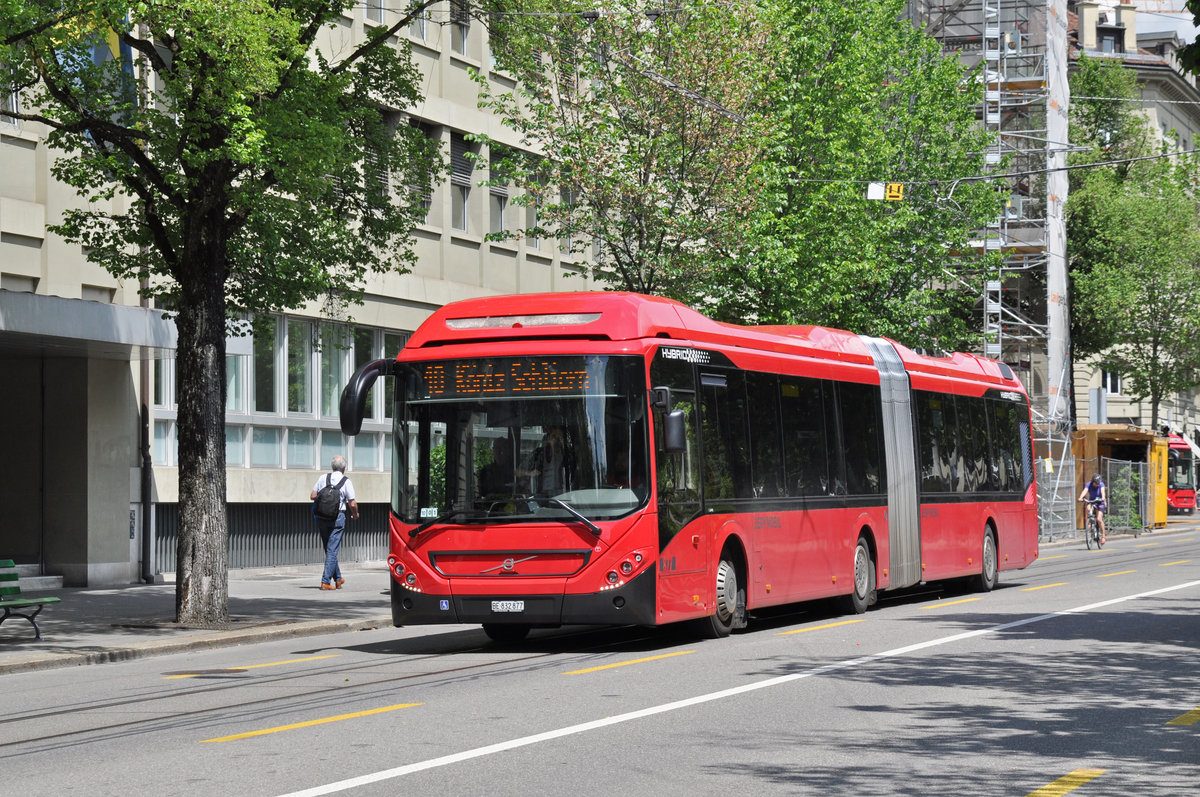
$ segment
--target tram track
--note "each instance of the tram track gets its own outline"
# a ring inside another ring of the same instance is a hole
[[[171,701],[238,692],[247,688],[278,688],[308,679],[368,672],[395,663],[397,659],[361,661],[348,665],[329,663],[294,672],[264,675],[122,697],[0,718],[0,729],[14,730],[11,741],[0,740],[0,758],[12,757],[32,745],[62,745],[94,736],[128,731],[151,732],[165,722],[178,723],[218,716],[221,711],[263,712],[301,699],[310,703],[330,694],[385,693],[387,689],[415,682],[435,683],[437,679],[530,667],[557,656],[593,653],[607,649],[622,650],[652,642],[657,648],[673,645],[678,638],[660,629],[574,627],[542,634],[523,643],[524,652],[535,646],[538,651],[499,660],[445,667],[426,671],[371,677],[348,686],[344,683],[289,694],[170,712],[163,708],[161,716],[106,722],[59,732],[28,735],[20,733],[21,724],[116,711],[127,716],[133,707],[165,706]],[[1080,551],[1080,556],[1061,562],[1046,563],[1045,569],[1015,571],[1001,583],[1019,581],[1024,587],[1095,574],[1109,557]],[[784,626],[815,622],[845,613],[831,610],[828,600],[765,609],[750,630],[772,630]],[[892,593],[881,593],[880,604],[896,606],[940,598],[959,589],[949,584],[930,584]],[[409,656],[400,651],[390,654],[409,666],[465,654],[502,652],[501,648],[488,644],[431,651]],[[1172,555],[1169,538],[1163,538],[1166,548],[1112,550],[1121,567],[1160,564]]]
[[[547,659],[566,653],[587,653],[615,646],[626,646],[652,639],[652,635],[641,634],[635,638],[627,637],[574,648],[545,650],[530,655],[359,681],[348,687],[345,683],[309,690],[301,694],[280,695],[167,713],[160,717],[111,722],[55,733],[35,735],[15,733],[12,741],[0,740],[0,760],[15,754],[4,752],[11,748],[50,743],[60,744],[73,739],[135,728],[142,732],[151,732],[161,722],[203,718],[232,710],[265,709],[299,699],[310,702],[335,693],[342,696],[367,690],[376,694],[390,685],[510,667]],[[345,666],[325,665],[298,672],[238,680],[130,697],[111,698],[102,702],[0,717],[0,729],[20,728],[21,724],[114,711],[126,714],[135,706],[151,706],[177,700],[231,692],[247,688],[272,688],[307,679],[348,674],[376,669],[387,664],[375,660]],[[615,629],[574,628],[541,637],[536,641],[543,645],[554,641],[600,634],[611,635]],[[448,656],[492,651],[490,647],[480,646],[405,658],[404,663],[415,664]]]

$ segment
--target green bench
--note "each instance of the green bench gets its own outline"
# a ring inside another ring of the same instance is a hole
[[[51,596],[39,597],[21,597],[21,590],[19,584],[19,573],[12,559],[0,560],[0,605],[3,609],[3,615],[0,619],[0,625],[11,617],[22,617],[30,622],[35,631],[36,639],[41,640],[40,629],[34,619],[46,605],[60,602],[60,598]],[[32,613],[13,611],[17,609],[30,609],[34,609]]]

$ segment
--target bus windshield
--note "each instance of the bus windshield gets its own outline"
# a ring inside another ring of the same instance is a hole
[[[1190,451],[1186,449],[1169,449],[1168,488],[1173,489],[1190,489],[1194,488],[1193,477],[1192,456]]]
[[[576,522],[578,513],[590,521],[620,518],[647,502],[647,398],[641,357],[587,355],[483,358],[435,361],[403,365],[400,376],[402,388],[397,390],[393,509],[404,522],[416,524],[551,521]]]

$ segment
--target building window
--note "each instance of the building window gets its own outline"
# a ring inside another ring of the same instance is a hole
[[[346,365],[348,344],[346,327],[332,324],[323,324],[321,331],[320,371],[321,393],[321,416],[338,418],[339,410],[340,393],[348,378]]]
[[[429,215],[433,204],[433,186],[435,174],[432,170],[425,175],[424,185],[413,185],[409,192],[417,198],[417,202],[423,213],[421,217],[422,223],[430,223]],[[433,151],[440,149],[440,131],[437,126],[413,119],[410,123],[419,130],[428,140]]]
[[[1100,51],[1106,53],[1120,53],[1124,52],[1124,33],[1123,29],[1111,29],[1097,28],[1097,34],[1098,46]]]
[[[468,0],[450,0],[451,10],[450,14],[451,22],[451,48],[454,53],[465,55],[467,51],[467,46],[470,27],[469,4]]]
[[[312,429],[293,429],[287,431],[287,468],[293,468],[314,469],[316,431]]]
[[[6,88],[0,88],[0,111],[15,113],[19,112],[19,96],[17,92]],[[12,126],[18,126],[19,121],[3,113],[0,113],[0,124],[6,124]]]
[[[365,7],[365,20],[369,23],[383,23],[383,0],[366,0]]]
[[[383,337],[383,356],[390,359],[395,357],[406,341],[408,335],[384,332]],[[384,418],[389,419],[393,418],[394,388],[395,379],[379,380],[384,383]]]
[[[346,441],[345,437],[338,432],[325,430],[321,434],[320,461],[317,466],[322,469],[330,466],[333,458],[338,455],[347,456]]]
[[[154,362],[153,403],[155,407],[168,409],[173,408],[177,405],[177,396],[175,382],[175,360],[160,359]]]
[[[418,12],[412,20],[409,27],[409,34],[414,38],[423,40],[427,37],[428,8]]]
[[[278,412],[278,365],[276,357],[277,350],[276,339],[277,321],[273,318],[267,318],[260,322],[254,332],[253,350],[254,374],[254,411],[274,414]]]
[[[489,233],[500,233],[506,231],[505,217],[508,206],[508,186],[509,180],[503,170],[502,163],[507,153],[499,148],[493,148],[490,159],[489,190],[490,203],[489,210]]]
[[[356,328],[353,333],[353,367],[355,371],[359,368],[379,358],[378,336],[375,330],[367,328]],[[365,406],[364,419],[373,420],[377,418],[375,407],[376,403],[376,395],[382,383],[391,380],[377,380],[375,384],[367,395]]]
[[[281,445],[282,435],[282,430],[270,427],[253,427],[251,441],[251,467],[279,467],[282,463]]]
[[[287,361],[288,365],[287,384],[288,400],[287,409],[289,413],[312,413],[312,365],[311,326],[308,322],[289,318],[287,322]]]
[[[378,459],[379,449],[379,434],[359,434],[354,439],[353,467],[357,470],[380,470]]]
[[[469,231],[469,205],[472,174],[474,166],[472,147],[463,134],[451,133],[451,178],[452,200],[452,228],[464,231]]]
[[[245,461],[244,445],[245,437],[245,428],[238,426],[226,426],[225,432],[226,446],[226,466],[243,466]]]
[[[155,421],[154,426],[153,458],[155,463],[168,466],[176,465],[178,460],[177,438],[175,432],[175,426],[174,421],[165,420],[161,421]]]
[[[247,357],[236,355],[226,355],[226,411],[240,413],[245,411],[245,378]]]
[[[560,191],[560,199],[565,215],[567,221],[561,242],[563,254],[569,257],[573,252],[575,241],[572,235],[571,220],[574,216],[574,205],[575,199],[573,190],[569,188],[562,188]]]
[[[1121,379],[1120,374],[1112,371],[1102,370],[1102,385],[1107,395],[1121,395]]]

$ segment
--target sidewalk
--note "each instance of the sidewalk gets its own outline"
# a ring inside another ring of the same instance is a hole
[[[386,627],[391,623],[388,573],[382,563],[373,565],[343,565],[345,586],[335,591],[320,591],[320,565],[229,572],[229,595],[230,628],[223,630],[189,628],[175,624],[175,583],[100,588],[68,588],[27,593],[31,596],[59,596],[61,603],[47,605],[37,619],[43,635],[39,642],[28,620],[12,616],[0,626],[0,676],[5,673],[133,659],[182,651],[245,644],[270,639]]]

